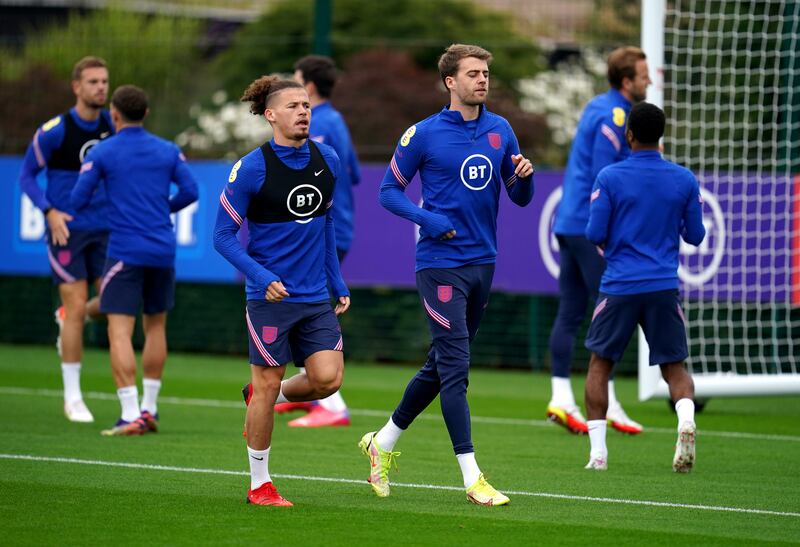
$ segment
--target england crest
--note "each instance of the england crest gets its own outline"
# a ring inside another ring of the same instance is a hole
[[[488,135],[488,140],[491,147],[496,150],[499,150],[501,146],[501,137],[499,133],[490,132]]]
[[[451,301],[452,297],[452,291],[453,287],[450,285],[439,285],[437,288],[437,294],[438,300],[444,303]]]
[[[263,326],[262,329],[262,340],[267,344],[271,344],[276,340],[278,333],[278,328],[271,326]]]
[[[58,261],[62,266],[66,266],[70,264],[71,260],[71,250],[60,250],[57,254]]]

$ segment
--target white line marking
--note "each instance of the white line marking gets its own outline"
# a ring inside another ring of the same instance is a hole
[[[243,409],[243,401],[237,401],[160,396],[158,403],[163,404],[172,404],[182,406],[193,406],[217,408]],[[715,437],[788,442],[800,442],[800,436],[772,434],[763,434],[744,432],[714,431],[700,429],[699,432],[705,437]],[[540,427],[554,427],[548,420],[531,420],[493,417],[471,416],[472,422],[482,424]],[[5,386],[0,386],[0,395],[37,396],[63,398],[63,391],[50,389],[40,389]],[[385,418],[391,415],[391,410],[359,409],[348,409],[351,415],[358,416],[381,417]],[[113,393],[97,392],[84,392],[84,399],[107,400],[118,401],[117,395]],[[673,435],[677,434],[676,429],[667,428],[645,427],[645,433],[661,433]],[[433,414],[424,414],[419,416],[417,420],[441,421],[441,416]]]
[[[616,504],[700,510],[719,512],[729,512],[800,518],[800,513],[747,508],[666,502],[571,495],[542,492],[512,491],[505,491],[506,494],[512,495]],[[99,466],[174,472],[243,476],[249,476],[249,472],[217,469],[184,467],[95,460],[88,460],[72,458],[0,453],[0,459]],[[292,480],[301,480],[364,485],[367,481],[342,478],[308,476],[285,474],[270,474],[275,477]],[[391,483],[395,487],[464,492],[462,487],[425,484]]]

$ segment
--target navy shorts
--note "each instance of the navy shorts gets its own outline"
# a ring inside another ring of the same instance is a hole
[[[55,284],[72,283],[82,279],[92,282],[103,275],[106,258],[108,231],[77,231],[71,230],[67,245],[63,246],[52,243],[48,229],[46,238],[48,259],[51,266],[52,277]]]
[[[684,361],[689,356],[685,328],[685,321],[678,290],[669,290],[629,295],[611,295],[600,292],[589,330],[585,342],[585,346],[600,357],[616,362],[620,360],[637,325],[641,326],[650,349],[650,365],[664,364]]]
[[[100,289],[100,312],[105,313],[132,315],[138,315],[140,309],[147,315],[162,313],[170,310],[174,307],[175,273],[174,268],[169,268],[128,265],[121,261],[109,258],[106,262],[106,266]]]
[[[251,300],[246,305],[246,319],[249,336],[249,356],[251,364],[265,366],[283,366],[292,360],[298,368],[304,366],[307,358],[317,352],[327,350],[343,351],[343,341],[340,327],[333,309],[328,302],[313,303],[281,302],[274,303]]]

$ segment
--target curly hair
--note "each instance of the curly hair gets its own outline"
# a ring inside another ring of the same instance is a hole
[[[241,98],[241,102],[251,102],[250,112],[255,115],[263,115],[269,103],[270,98],[277,93],[285,89],[294,88],[304,89],[302,85],[292,80],[283,79],[276,75],[271,75],[261,77],[252,82],[246,89]]]

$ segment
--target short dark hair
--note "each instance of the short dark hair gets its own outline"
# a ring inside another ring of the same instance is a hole
[[[624,78],[633,79],[636,75],[636,63],[641,60],[646,60],[646,56],[643,50],[637,47],[631,46],[616,48],[608,57],[607,77],[610,84],[614,89],[620,89]]]
[[[335,85],[338,75],[335,63],[330,57],[315,55],[308,55],[298,60],[294,65],[294,70],[299,70],[305,83],[311,82],[315,84],[318,94],[325,98],[329,98]]]
[[[640,144],[647,145],[657,145],[660,138],[663,136],[665,128],[665,114],[658,106],[645,102],[640,102],[633,106],[628,118],[627,129],[631,131],[634,137]]]
[[[295,88],[304,89],[302,85],[293,80],[283,79],[275,74],[268,76],[262,76],[251,83],[244,92],[240,100],[242,102],[251,102],[250,112],[255,115],[263,115],[269,102],[274,95],[285,89]]]
[[[452,44],[447,48],[438,61],[438,67],[443,84],[448,76],[452,77],[457,73],[460,61],[465,58],[472,57],[485,61],[490,64],[493,58],[492,54],[487,50],[477,45],[459,44]]]
[[[148,98],[145,92],[139,87],[132,85],[121,85],[114,92],[111,99],[111,104],[122,116],[126,121],[133,122],[138,122],[144,119],[148,109]]]
[[[90,68],[107,68],[107,64],[102,58],[94,56],[86,56],[79,60],[74,66],[72,72],[72,81],[80,81],[84,70]]]

